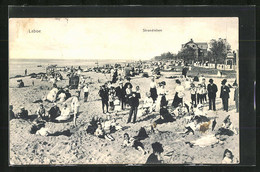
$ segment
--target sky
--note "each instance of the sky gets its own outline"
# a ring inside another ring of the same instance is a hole
[[[238,18],[225,17],[221,18],[204,18],[200,17],[194,18],[182,18],[168,17],[161,18],[9,18],[9,59],[86,59],[90,60],[101,59],[108,59],[147,60],[166,52],[177,53],[181,48],[181,44],[188,42],[191,38],[195,42],[205,42],[209,43],[211,39],[226,38],[230,44],[232,50],[238,50]],[[161,32],[144,32],[143,29],[157,29]],[[33,30],[40,30],[40,33],[28,33]]]

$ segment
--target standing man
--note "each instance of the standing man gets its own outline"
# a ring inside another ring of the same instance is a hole
[[[116,95],[119,99],[121,104],[121,109],[124,110],[125,104],[125,97],[126,93],[124,87],[123,86],[123,82],[121,81],[120,80],[119,85],[116,89]]]
[[[222,83],[221,89],[220,98],[222,98],[223,108],[224,111],[228,112],[228,104],[229,94],[230,90],[228,86],[226,86],[226,84],[227,80],[225,78],[223,81],[222,79],[221,85]]]
[[[102,101],[102,107],[103,113],[105,113],[104,108],[106,105],[106,114],[108,111],[108,90],[104,84],[102,87],[101,85],[101,88],[99,92],[99,96],[101,97]]]
[[[27,69],[25,69],[25,76],[27,76]]]
[[[129,104],[131,108],[130,109],[128,121],[127,123],[130,123],[132,118],[133,113],[134,114],[133,121],[134,124],[136,121],[137,112],[139,104],[139,98],[137,97],[135,92],[133,92],[129,99]]]
[[[209,110],[212,110],[212,104],[213,106],[213,110],[216,111],[215,103],[216,97],[216,93],[218,90],[216,84],[213,83],[213,79],[210,79],[209,81],[210,85],[209,83],[207,87],[209,102]]]

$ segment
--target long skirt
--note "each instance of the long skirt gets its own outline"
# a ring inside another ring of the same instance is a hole
[[[150,88],[151,97],[153,100],[155,102],[158,96],[157,93],[157,89],[155,88]]]
[[[179,107],[177,106],[181,103],[183,103],[183,98],[179,98],[178,96],[178,92],[176,92],[176,93],[173,100],[172,105],[174,108]]]

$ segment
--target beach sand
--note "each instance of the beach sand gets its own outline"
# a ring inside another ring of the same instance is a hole
[[[141,141],[144,145],[145,149],[148,153],[145,155],[131,147],[123,148],[121,146],[123,142],[123,134],[127,132],[131,137],[136,136],[140,128],[144,126],[148,126],[160,116],[155,113],[138,118],[136,124],[126,124],[129,112],[129,109],[121,112],[116,116],[112,113],[111,114],[124,129],[121,131],[117,131],[111,135],[115,138],[115,141],[110,141],[87,134],[86,130],[92,117],[96,115],[106,118],[106,114],[102,114],[101,101],[98,92],[99,86],[109,79],[109,74],[105,74],[90,72],[83,72],[82,75],[92,77],[86,81],[94,83],[89,85],[89,97],[88,102],[83,102],[83,92],[81,93],[80,102],[80,113],[77,120],[77,127],[73,128],[73,121],[62,123],[55,123],[47,122],[45,127],[54,132],[69,129],[72,133],[71,137],[63,136],[42,136],[30,134],[31,122],[19,119],[12,119],[9,124],[10,140],[9,144],[10,154],[10,165],[49,164],[62,164],[66,165],[79,164],[141,164],[145,163],[152,150],[151,144],[157,141],[162,143],[164,150],[162,157],[165,163],[175,164],[192,163],[215,164],[221,163],[224,150],[228,148],[232,150],[235,157],[239,159],[239,135],[229,136],[223,145],[210,146],[202,148],[198,146],[191,147],[184,143],[196,139],[213,132],[203,133],[198,133],[183,138],[178,132],[184,131],[183,118],[174,122],[158,125],[158,129],[162,133],[157,133],[149,134],[149,137]],[[29,115],[34,115],[39,105],[32,102],[47,95],[51,88],[52,84],[48,82],[26,76],[22,78],[14,78],[9,80],[9,103],[14,106],[14,113],[18,112],[20,106],[24,106],[29,111]],[[233,101],[234,89],[231,88],[229,103],[230,112],[223,112],[221,100],[219,97],[220,91],[220,83],[223,78],[212,77],[218,88],[216,103],[217,112],[211,111],[207,112],[209,116],[217,116],[217,125],[215,130],[219,128],[226,116],[229,115],[234,126],[239,128],[239,114],[235,112],[235,102]],[[174,96],[175,79],[166,79],[165,76],[176,75],[180,75],[180,73],[166,72],[162,72],[163,76],[158,81],[166,80],[167,97],[170,105]],[[145,98],[145,92],[149,91],[149,85],[152,78],[144,78],[140,75],[132,78],[131,83],[135,86],[140,85],[142,99]],[[67,76],[64,80],[56,82],[58,87],[64,87],[69,84]],[[17,79],[23,79],[26,87],[22,88],[17,88]],[[190,94],[187,89],[184,99],[190,102]],[[172,158],[163,155],[170,151],[174,151]],[[51,107],[51,103],[44,102],[44,106],[47,110]],[[228,79],[228,82],[231,86],[235,79]],[[210,76],[205,75],[207,84]],[[75,94],[75,90],[71,90],[72,95]],[[31,85],[34,80],[34,86]],[[146,127],[148,133],[149,127]],[[207,105],[204,110],[208,109]],[[59,108],[62,105],[58,104]],[[98,79],[101,81],[99,84]]]

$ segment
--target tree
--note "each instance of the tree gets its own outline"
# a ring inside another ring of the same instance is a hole
[[[177,58],[184,60],[184,62],[193,63],[195,58],[195,49],[192,48],[192,47],[189,47],[185,48],[181,51],[179,52],[177,56],[179,57]]]
[[[210,42],[210,48],[211,54],[210,54],[213,59],[212,61],[215,63],[215,69],[217,66],[217,64],[224,64],[227,54],[227,52],[231,50],[231,46],[230,45],[226,40],[227,39],[223,39],[219,38],[219,40],[212,39]]]
[[[171,60],[176,59],[176,56],[173,54],[169,52],[165,53],[164,53],[159,56],[155,56],[154,59],[155,60]]]

